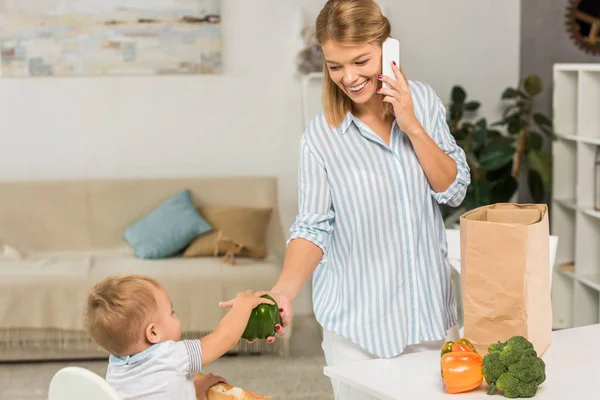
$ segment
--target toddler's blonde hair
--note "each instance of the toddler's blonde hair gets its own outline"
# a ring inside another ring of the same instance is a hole
[[[150,277],[139,275],[122,275],[108,277],[97,283],[89,290],[85,315],[85,324],[89,334],[96,343],[114,355],[126,355],[127,350],[141,338],[152,314],[157,311],[158,306],[155,294],[157,289],[161,289],[162,285],[156,280]]]

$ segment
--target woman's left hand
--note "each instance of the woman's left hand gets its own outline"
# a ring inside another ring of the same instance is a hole
[[[292,309],[292,305],[290,299],[286,295],[276,292],[261,291],[263,292],[255,292],[260,296],[267,294],[269,295],[277,302],[282,321],[282,325],[276,324],[274,328],[277,336],[284,336],[284,328],[291,323]],[[237,298],[237,295],[236,298],[226,301],[219,301],[219,307],[224,308],[232,308]],[[275,339],[275,336],[270,336],[265,340],[269,343],[274,343]],[[255,341],[245,341],[250,344]]]
[[[414,107],[411,93],[408,82],[396,64],[392,63],[392,69],[395,75],[395,79],[387,76],[379,75],[380,80],[388,84],[391,88],[378,88],[377,92],[383,95],[383,101],[392,104],[394,110],[395,118],[400,129],[409,135],[413,132],[421,127],[420,123],[414,113]]]

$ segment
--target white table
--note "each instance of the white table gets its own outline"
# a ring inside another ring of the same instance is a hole
[[[379,359],[323,368],[325,375],[337,380],[357,398],[369,398],[390,400],[415,399],[455,399],[462,398],[487,400],[504,399],[502,395],[490,396],[486,394],[487,386],[485,379],[479,388],[471,392],[452,395],[446,392],[440,375],[440,354],[438,350],[409,354],[392,359]],[[553,332],[552,343],[542,357],[546,363],[546,381],[540,386],[534,400],[550,399],[571,400],[598,398],[597,386],[600,381],[600,369],[598,365],[600,350],[598,343],[600,336],[600,324]]]

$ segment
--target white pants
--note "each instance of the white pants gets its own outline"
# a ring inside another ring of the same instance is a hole
[[[327,330],[323,330],[323,337],[322,346],[326,360],[327,365],[329,366],[376,359],[377,357],[367,352],[347,339],[339,336]],[[444,340],[428,342],[407,346],[404,351],[399,357],[406,354],[432,350],[440,350],[446,340],[450,340],[457,341],[459,332],[456,326],[448,331],[447,338]],[[331,379],[335,400],[370,400],[375,398],[359,392],[341,382]]]

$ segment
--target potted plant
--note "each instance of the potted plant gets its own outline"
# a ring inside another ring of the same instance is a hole
[[[471,181],[464,201],[458,210],[446,206],[442,207],[443,215],[450,224],[456,221],[457,216],[467,211],[485,205],[513,201],[523,176],[527,178],[529,193],[534,202],[542,203],[551,189],[552,156],[542,150],[545,138],[555,138],[551,120],[543,114],[534,110],[534,100],[542,91],[542,83],[539,77],[533,75],[522,79],[517,87],[507,87],[500,97],[507,103],[501,119],[491,124],[484,118],[473,120],[474,113],[480,108],[479,101],[468,100],[466,91],[459,85],[452,87],[448,116],[450,130],[458,145],[465,151],[468,164],[471,171]]]

